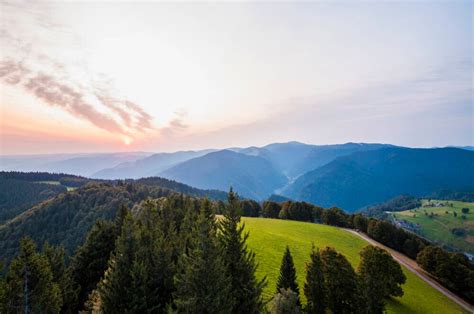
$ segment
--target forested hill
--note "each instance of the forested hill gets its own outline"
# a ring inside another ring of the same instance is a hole
[[[39,204],[27,210],[9,221],[0,227],[0,260],[11,258],[17,250],[20,238],[28,234],[38,243],[49,242],[53,244],[62,244],[70,254],[80,244],[84,241],[84,237],[96,220],[101,219],[112,219],[121,205],[131,208],[140,201],[150,198],[158,198],[175,194],[175,190],[156,185],[131,182],[120,182],[116,184],[92,182],[85,186],[69,192],[60,194],[52,199]],[[191,195],[200,196],[206,196],[206,192],[188,187],[185,191]],[[214,195],[221,196],[226,194],[215,190]],[[174,186],[179,190],[183,185]],[[164,183],[171,183],[165,179]]]
[[[79,176],[57,173],[35,172],[8,172],[2,171],[0,174],[0,225],[13,218],[24,211],[41,202],[52,198],[69,190],[81,187],[91,182],[100,183],[118,184],[121,182],[134,183],[169,189],[181,193],[198,197],[206,197],[217,200],[225,200],[227,193],[216,190],[201,190],[175,181],[157,177],[152,177],[135,180],[105,180],[91,179]]]
[[[53,197],[61,193],[66,192],[66,187],[59,185],[55,185],[43,183],[38,183],[14,179],[0,179],[0,225],[6,221],[14,217],[25,210],[38,203]]]
[[[394,147],[354,153],[350,155],[338,158],[326,165],[308,173],[300,177],[287,189],[281,194],[296,200],[302,200],[327,207],[334,205],[341,207],[348,211],[353,211],[365,206],[382,202],[397,195],[408,194],[418,197],[429,195],[443,189],[458,191],[474,191],[474,152],[466,150],[453,148],[429,149],[414,149]]]
[[[62,244],[71,251],[82,241],[85,234],[98,218],[109,219],[115,216],[115,212],[121,204],[131,207],[135,204],[148,198],[157,198],[175,193],[181,193],[196,197],[207,197],[214,200],[225,200],[227,193],[216,190],[202,190],[171,180],[155,177],[133,180],[122,181],[118,180],[95,180],[72,175],[37,172],[24,173],[20,172],[0,172],[0,259],[11,257],[17,246],[21,237],[25,235],[30,235],[40,243],[46,240],[58,244]]]
[[[287,178],[273,167],[269,161],[261,157],[242,154],[227,150],[217,151],[204,156],[186,161],[159,174],[164,177],[173,179],[197,187],[207,189],[215,189],[226,190],[231,186],[240,194],[246,197],[257,199],[262,199],[272,194],[275,189],[281,187],[287,182]]]

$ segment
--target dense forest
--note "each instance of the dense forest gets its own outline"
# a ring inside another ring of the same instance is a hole
[[[366,207],[358,211],[362,213],[366,216],[371,217],[384,219],[386,216],[386,211],[390,211],[393,212],[409,210],[414,208],[421,207],[421,199],[408,195],[401,195],[390,199],[382,203],[375,205]]]
[[[334,313],[382,313],[387,297],[403,295],[402,286],[406,279],[399,264],[383,249],[369,246],[360,252],[361,262],[355,271],[345,257],[331,248],[314,249],[308,257],[305,285],[301,291],[298,286],[290,248],[283,252],[280,274],[273,299],[267,303],[262,296],[262,290],[266,283],[265,279],[257,280],[255,274],[257,268],[254,253],[248,250],[246,242],[249,235],[244,230],[245,226],[240,222],[241,203],[232,191],[222,210],[224,214],[216,220],[214,207],[210,200],[174,195],[152,201],[146,201],[130,210],[121,204],[113,219],[96,221],[83,242],[69,259],[63,247],[45,242],[40,250],[31,238],[24,237],[4,276],[0,278],[0,312],[11,313],[27,312],[38,313],[75,313],[79,311],[111,313],[167,312],[180,313],[260,313],[266,311],[273,313],[323,313],[329,310]],[[300,292],[306,296],[307,304],[300,302]]]
[[[148,178],[141,180],[90,182],[75,190],[60,194],[31,208],[0,226],[0,260],[4,261],[6,267],[11,266],[12,261],[19,251],[21,239],[25,236],[29,236],[35,244],[42,245],[46,242],[55,247],[60,246],[68,265],[72,265],[78,253],[84,245],[92,245],[90,241],[99,242],[103,239],[108,239],[102,248],[96,250],[94,254],[103,258],[105,264],[119,234],[114,231],[111,221],[121,212],[120,208],[129,208],[133,219],[136,219],[151,208],[174,219],[174,229],[186,222],[185,216],[189,210],[199,213],[199,209],[202,205],[200,200],[207,192],[169,181],[165,179],[163,184],[173,184],[169,186],[196,194],[192,196],[185,196],[171,189],[158,186],[161,182],[161,178]],[[395,227],[388,222],[366,217],[361,214],[349,214],[336,207],[324,208],[307,203],[287,200],[282,202],[268,201],[261,203],[249,199],[233,200],[240,216],[259,217],[294,220],[318,223],[359,230],[374,239],[418,261],[418,263],[443,285],[470,301],[474,300],[474,268],[464,255],[445,252],[441,249],[433,247],[430,243],[414,234]],[[207,201],[206,205],[213,214],[225,215],[230,206],[222,200],[223,192],[215,191],[214,198]],[[416,204],[416,199],[405,197],[391,201],[402,209],[408,204]],[[293,298],[287,292],[277,291],[282,294],[277,299]],[[103,272],[102,267],[98,272],[101,277]],[[81,302],[85,300],[86,296],[81,296]],[[95,273],[89,270],[88,274]]]
[[[177,192],[198,197],[206,197],[217,200],[223,200],[226,196],[226,192],[207,190],[201,190],[170,180],[152,177],[138,180],[115,181],[95,180],[62,174],[6,172],[0,172],[0,219],[0,259],[10,260],[18,248],[20,238],[24,235],[28,235],[38,242],[48,241],[52,244],[62,244],[68,254],[72,253],[84,239],[87,232],[97,219],[111,219],[115,214],[120,203],[131,207],[148,198],[154,199],[170,195]],[[80,187],[75,190],[66,193],[66,186]],[[61,184],[51,184],[43,182],[58,182]]]
[[[14,179],[0,179],[0,225],[38,203],[51,198],[61,193],[66,192],[66,188],[63,186],[32,182]]]

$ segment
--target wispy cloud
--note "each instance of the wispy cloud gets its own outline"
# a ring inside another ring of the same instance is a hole
[[[17,85],[41,100],[46,104],[64,109],[76,117],[87,121],[100,128],[111,132],[129,136],[136,132],[142,132],[147,129],[152,129],[152,117],[148,114],[138,105],[126,99],[122,99],[111,96],[107,90],[89,90],[71,82],[63,82],[51,75],[38,72],[28,68],[20,62],[16,62],[12,60],[0,61],[0,79],[5,83],[11,85]],[[103,112],[99,111],[93,100],[97,103],[102,105],[110,110],[110,113]],[[88,101],[93,97],[92,101]]]
[[[6,48],[0,59],[0,83],[16,86],[26,92],[41,100],[41,103],[59,108],[66,111],[75,117],[89,122],[97,127],[110,132],[129,137],[154,129],[152,116],[145,111],[140,105],[118,94],[113,88],[113,82],[102,76],[100,80],[92,80],[98,74],[88,69],[86,64],[73,68],[63,60],[49,54],[44,50],[45,42],[37,41],[33,35],[37,33],[38,37],[51,39],[66,34],[69,40],[79,47],[81,41],[70,29],[51,18],[43,5],[9,2],[1,2],[2,8],[7,13],[1,15],[6,18],[0,25],[0,44]],[[79,57],[75,62],[82,63]],[[32,28],[27,31],[25,27]]]
[[[180,134],[188,128],[188,126],[185,122],[186,117],[188,113],[183,109],[181,109],[175,112],[174,113],[174,118],[170,120],[170,121],[167,126],[160,128],[160,134],[163,136],[168,137],[172,137]]]

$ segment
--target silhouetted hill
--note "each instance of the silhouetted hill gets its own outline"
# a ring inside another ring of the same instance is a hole
[[[133,161],[122,163],[113,167],[103,169],[92,174],[90,177],[104,179],[126,179],[124,178],[136,179],[146,177],[155,176],[161,172],[177,164],[193,158],[202,156],[212,151],[213,150],[203,150],[201,151],[183,151],[172,153],[158,153],[147,157]]]
[[[38,171],[54,173],[64,173],[88,177],[100,170],[106,168],[113,167],[121,163],[134,161],[146,157],[150,153],[134,152],[127,152],[125,153],[82,154],[60,154],[42,155],[20,156],[0,156],[0,170],[9,171]]]
[[[347,156],[340,157],[325,165],[298,178],[294,183],[284,190],[282,194],[297,200],[302,200],[323,206],[329,206],[336,205],[348,211],[353,211],[359,208],[384,201],[392,197],[403,194],[408,194],[419,197],[427,195],[441,189],[458,190],[474,190],[474,152],[455,148],[427,149],[414,149],[393,147],[354,153]]]
[[[288,176],[293,177],[297,177],[307,172],[318,168],[332,161],[338,157],[345,156],[353,153],[389,147],[392,145],[380,144],[354,143],[347,143],[343,144],[313,146],[306,155],[291,166],[287,171]]]
[[[236,192],[243,196],[258,199],[262,199],[270,195],[277,188],[282,186],[286,183],[286,179],[280,172],[275,169],[269,161],[261,157],[252,156],[239,153],[228,150],[216,151],[201,157],[195,158],[182,163],[163,172],[160,175],[189,185],[204,189],[212,189],[227,190],[232,186]]]

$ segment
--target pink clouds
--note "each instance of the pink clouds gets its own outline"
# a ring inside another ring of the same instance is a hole
[[[20,62],[15,62],[11,60],[0,61],[0,79],[5,83],[11,85],[17,85],[41,100],[46,104],[60,108],[68,112],[77,118],[85,120],[91,123],[97,127],[113,133],[129,136],[147,129],[152,129],[152,116],[147,113],[138,105],[126,99],[110,96],[110,92],[103,89],[92,91],[84,88],[73,82],[68,82],[60,81],[51,75],[40,73],[36,73],[32,70],[27,68]],[[93,103],[92,98],[102,106],[109,109],[109,113],[99,111]]]

